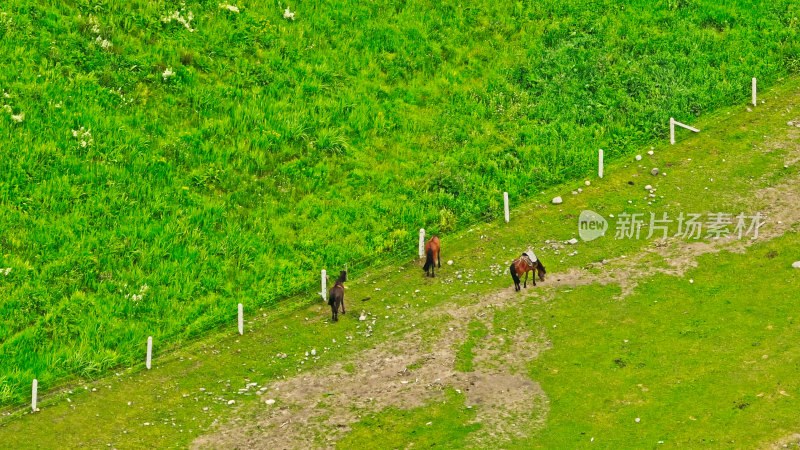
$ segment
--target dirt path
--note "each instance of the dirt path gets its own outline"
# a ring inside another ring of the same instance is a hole
[[[535,358],[544,345],[543,338],[523,334],[514,336],[508,358],[501,359],[499,366],[490,368],[488,362],[496,349],[490,345],[479,348],[475,359],[477,369],[473,372],[460,372],[454,369],[457,346],[466,339],[468,324],[474,320],[481,320],[491,330],[484,343],[498,340],[491,329],[491,320],[495,309],[509,306],[529,299],[510,290],[492,296],[484,302],[457,308],[447,304],[423,312],[428,316],[448,315],[449,319],[441,337],[433,343],[424,341],[419,331],[410,332],[401,342],[383,342],[373,349],[365,351],[348,361],[269,385],[261,391],[263,409],[254,423],[225,425],[216,433],[200,437],[194,442],[195,447],[298,448],[331,446],[361,415],[378,412],[389,407],[406,409],[424,405],[441,398],[445,387],[452,387],[464,393],[468,405],[478,405],[477,420],[485,425],[473,438],[478,442],[503,442],[523,435],[521,430],[531,431],[542,425],[547,413],[547,399],[539,385],[518,373],[525,361]],[[532,420],[528,413],[532,408],[537,412]],[[267,405],[268,400],[277,400],[274,405]]]

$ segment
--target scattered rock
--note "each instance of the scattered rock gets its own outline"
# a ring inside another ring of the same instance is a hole
[[[635,422],[638,423],[640,422],[640,418],[636,417],[638,418],[635,418]]]
[[[316,350],[314,349],[311,350],[311,355],[314,356],[316,355]]]
[[[652,150],[648,151],[647,154],[651,156],[654,155],[654,151]]]
[[[562,204],[563,202],[562,198],[559,196],[556,197],[552,199],[552,204],[559,205],[557,204]]]
[[[591,185],[590,181],[586,180],[585,183],[586,186],[590,186]]]
[[[578,243],[578,240],[575,238],[573,238],[567,241],[567,243],[571,245],[574,245]]]
[[[652,190],[652,186],[651,185],[647,185],[643,188],[646,190]]]
[[[660,172],[658,168],[654,168],[651,170],[651,174],[654,176],[660,175],[659,174]]]
[[[636,155],[635,158],[636,161],[640,161],[642,158],[642,156],[640,155]]]
[[[268,405],[272,405],[275,404],[275,400],[273,399],[269,399],[264,402]]]
[[[235,400],[230,400],[226,403],[229,405],[231,405],[235,404]]]
[[[572,191],[572,195],[576,195],[579,193],[576,191]]]
[[[800,269],[800,261],[796,261],[798,262],[794,262],[792,265],[793,268]]]
[[[578,193],[582,193],[583,191],[580,187],[578,190]]]

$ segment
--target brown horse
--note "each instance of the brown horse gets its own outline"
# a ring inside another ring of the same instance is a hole
[[[329,299],[328,303],[331,307],[332,313],[332,322],[338,322],[338,312],[339,306],[341,306],[342,314],[346,313],[343,301],[344,297],[344,288],[343,283],[348,280],[346,271],[341,271],[339,276],[334,285],[329,291]]]
[[[527,258],[518,258],[512,261],[510,268],[510,273],[514,282],[516,291],[520,291],[520,278],[524,272],[525,278],[523,287],[527,287],[528,272],[536,270],[541,281],[544,281],[544,275],[546,274],[546,270],[540,260],[535,261],[532,265],[528,263]],[[532,278],[534,287],[536,286],[535,275]]]
[[[423,270],[426,270],[426,276],[435,277],[434,267],[438,261],[438,267],[441,268],[440,255],[440,241],[437,235],[433,235],[431,239],[426,243],[424,249],[425,249],[426,261]]]

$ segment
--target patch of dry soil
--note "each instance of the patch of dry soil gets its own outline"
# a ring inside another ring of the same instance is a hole
[[[526,298],[509,290],[489,297],[490,303],[481,303],[455,308],[442,306],[430,309],[426,314],[449,314],[451,318],[442,337],[432,345],[421,338],[419,331],[410,332],[400,343],[387,342],[360,353],[353,360],[270,384],[262,396],[263,413],[258,411],[256,421],[242,425],[234,423],[223,426],[218,432],[200,437],[194,443],[194,447],[288,448],[331,447],[362,415],[379,412],[388,407],[407,409],[417,407],[442,398],[444,388],[451,387],[460,390],[466,397],[467,404],[477,406],[477,421],[484,425],[473,437],[476,443],[503,442],[524,435],[542,425],[546,416],[548,400],[539,385],[523,375],[515,374],[525,361],[536,357],[543,344],[541,339],[531,339],[530,335],[517,335],[511,341],[510,356],[488,368],[492,349],[478,349],[475,363],[477,370],[473,372],[460,372],[454,369],[457,345],[465,340],[469,322],[475,319],[482,320],[490,328],[494,308],[522,301]],[[355,370],[348,372],[344,367],[349,364],[355,365]],[[277,401],[272,407],[265,404],[270,398]],[[491,333],[485,341],[494,339]]]

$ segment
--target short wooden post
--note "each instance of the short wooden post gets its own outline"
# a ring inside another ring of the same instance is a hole
[[[510,220],[509,203],[509,199],[508,192],[504,192],[504,205],[505,221],[507,224]]]
[[[325,300],[326,294],[327,288],[326,290],[327,278],[327,274],[325,269],[321,269],[321,296],[323,300]]]
[[[670,117],[670,142],[673,146],[675,143],[675,122],[674,118]]]
[[[603,164],[604,160],[603,149],[599,149],[599,159],[598,174],[599,178],[603,178]]]
[[[752,78],[752,102],[753,106],[757,106],[757,80],[754,76],[754,78]]]
[[[152,353],[152,338],[150,335],[147,340],[147,348],[146,363],[146,367],[148,370],[151,369]]]
[[[240,335],[243,335],[243,304],[239,302],[238,307],[238,331]]]
[[[37,410],[38,385],[38,383],[37,379],[33,379],[32,384],[32,399],[31,404],[32,412],[36,412]]]
[[[421,228],[419,231],[419,256],[420,258],[424,257],[425,236],[425,230]]]
[[[693,127],[674,120],[671,116],[670,121],[670,141],[673,146],[675,142],[675,126],[679,126],[686,129],[699,134],[700,130]]]

